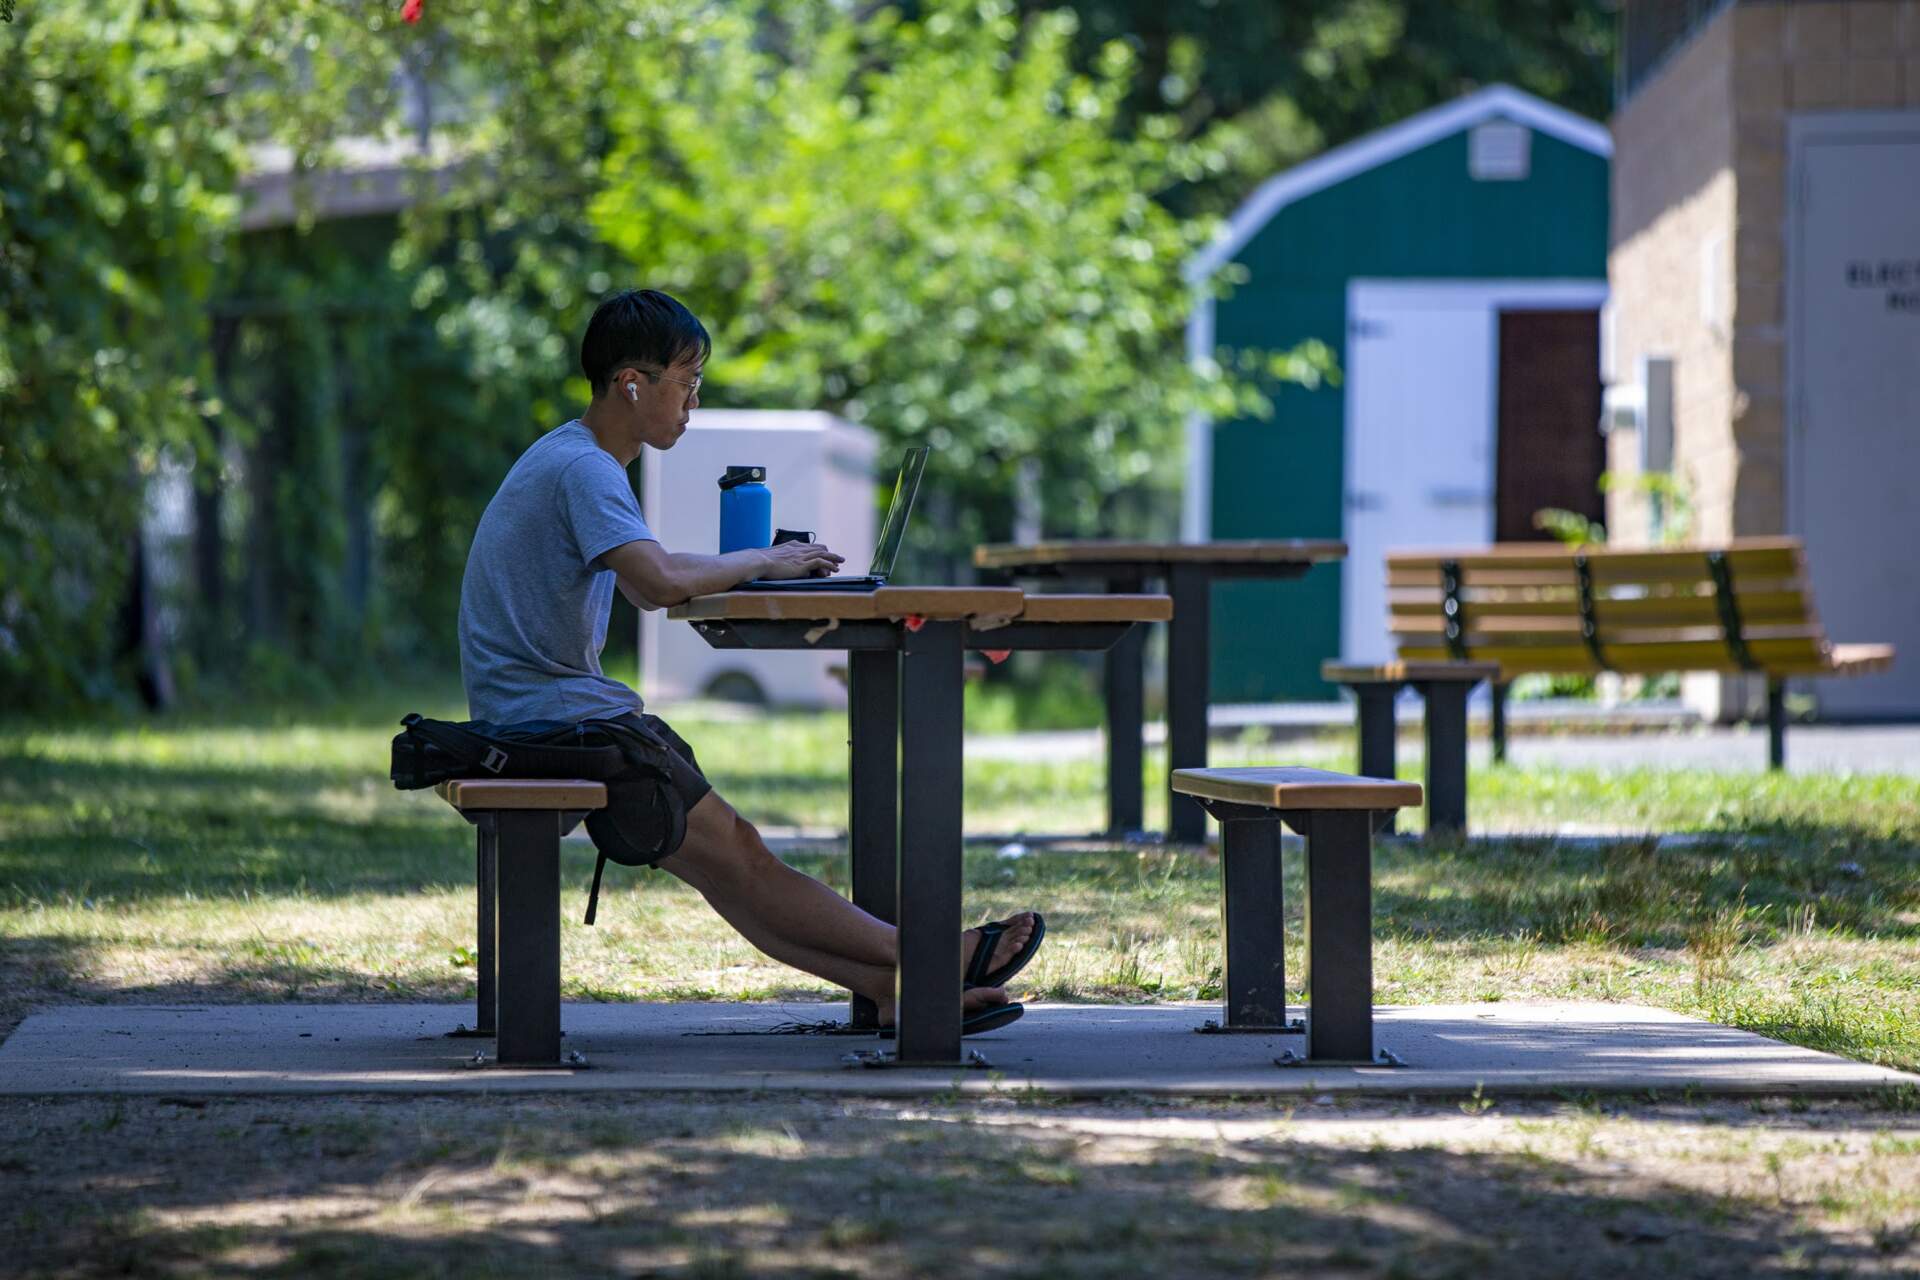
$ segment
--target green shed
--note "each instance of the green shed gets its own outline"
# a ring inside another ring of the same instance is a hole
[[[1271,178],[1235,214],[1219,239],[1187,267],[1199,297],[1188,331],[1195,360],[1322,339],[1334,349],[1343,377],[1318,389],[1281,388],[1271,421],[1190,422],[1182,531],[1185,539],[1344,538],[1350,550],[1345,564],[1320,566],[1299,582],[1224,582],[1213,595],[1212,700],[1221,703],[1335,698],[1318,673],[1323,658],[1382,659],[1389,656],[1383,560],[1388,548],[1468,545],[1543,537],[1532,516],[1550,506],[1601,517],[1600,350],[1608,239],[1610,137],[1602,126],[1508,86],[1492,86],[1349,143]],[[1247,272],[1227,297],[1213,298],[1203,285],[1232,262]]]

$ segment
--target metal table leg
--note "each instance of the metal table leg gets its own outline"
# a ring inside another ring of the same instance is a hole
[[[1785,769],[1785,746],[1786,712],[1784,678],[1769,678],[1767,689],[1769,756],[1769,770],[1778,771]]]
[[[1357,699],[1358,773],[1366,778],[1395,779],[1397,767],[1397,727],[1395,717],[1395,700],[1400,687],[1398,682],[1383,681],[1379,682],[1356,682],[1349,685]],[[1378,830],[1391,834],[1397,827],[1397,810],[1385,810],[1378,817]]]
[[[1145,626],[1134,626],[1105,655],[1105,687],[1107,715],[1108,834],[1123,835],[1144,829],[1142,770],[1143,747]],[[1107,590],[1116,594],[1138,593],[1141,584],[1138,579],[1109,580]]]
[[[1366,1062],[1373,1061],[1371,930],[1371,812],[1327,810],[1293,816],[1289,824],[1305,831],[1307,847],[1306,978],[1308,992],[1307,1061]]]
[[[1209,694],[1210,578],[1204,566],[1175,563],[1169,568],[1168,583],[1174,614],[1169,626],[1167,690],[1169,834],[1175,842],[1198,843],[1205,839],[1207,812],[1191,798],[1171,793],[1170,776],[1173,769],[1206,767],[1207,757],[1207,715]]]
[[[1507,757],[1507,729],[1506,704],[1508,684],[1496,679],[1491,685],[1490,728],[1492,747],[1492,759],[1495,764],[1505,764]]]
[[[849,827],[851,895],[855,905],[888,924],[897,922],[899,843],[898,821],[899,809],[898,739],[900,690],[900,654],[892,650],[853,650],[849,655],[850,822]],[[864,996],[851,997],[849,1020],[853,1027],[870,1028],[878,1026],[876,1005]]]
[[[903,631],[900,676],[900,776],[898,882],[897,1060],[904,1064],[958,1064],[961,1060],[961,925],[963,785],[963,622],[928,621],[917,631]]]
[[[498,880],[499,940],[498,1061],[504,1065],[557,1065],[560,1061],[560,929],[559,840],[564,817],[555,811],[501,811],[491,814],[499,840]]]
[[[1463,680],[1420,682],[1415,685],[1425,701],[1425,773],[1427,833],[1465,834],[1467,827],[1467,700],[1472,684]]]

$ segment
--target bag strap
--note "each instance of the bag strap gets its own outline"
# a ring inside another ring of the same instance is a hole
[[[525,742],[478,734],[453,723],[426,719],[414,713],[402,721],[408,730],[471,766],[499,776],[511,760],[518,760],[522,770],[519,776],[584,776],[604,779],[625,763],[623,755],[598,746],[571,746]]]
[[[657,761],[654,756],[666,748],[652,741],[629,725],[616,721],[601,719],[591,719],[579,723],[582,730],[592,729],[604,733],[629,767],[663,781],[672,781],[672,775],[669,769]]]
[[[651,758],[653,752],[663,749],[629,725],[616,720],[592,719],[580,723],[579,728],[603,733],[611,740],[629,768],[671,784],[672,778],[669,770]],[[609,859],[602,851],[597,857],[584,922],[588,926],[594,925],[597,917],[597,904],[604,871]],[[685,814],[677,811],[673,813],[673,830],[662,837],[662,844],[677,843],[684,830]]]
[[[411,734],[423,739],[465,762],[498,773],[498,767],[490,767],[486,764],[489,749],[495,749],[488,739],[454,723],[427,719],[416,713],[410,713],[401,721]]]
[[[585,925],[591,926],[595,924],[597,913],[597,901],[600,890],[603,872],[608,860],[604,853],[600,853],[597,859],[584,920]]]

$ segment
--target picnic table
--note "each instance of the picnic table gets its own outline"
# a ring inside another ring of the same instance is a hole
[[[1212,582],[1221,579],[1295,579],[1317,564],[1343,560],[1347,548],[1343,542],[1318,540],[1253,540],[1188,543],[1063,540],[1024,545],[990,544],[975,548],[974,565],[1020,577],[1080,578],[1100,581],[1107,593],[1138,593],[1150,582],[1163,583],[1172,601],[1167,662],[1169,835],[1177,841],[1198,842],[1205,838],[1206,813],[1196,804],[1174,800],[1170,784],[1174,769],[1206,767],[1207,759],[1207,711],[1210,693],[1210,607]],[[1111,648],[1106,664],[1109,830],[1117,835],[1139,831],[1144,826],[1141,778],[1144,686],[1144,633],[1136,628]]]
[[[961,934],[964,661],[967,650],[1109,649],[1141,623],[1173,616],[1167,596],[1028,595],[1018,588],[889,587],[870,592],[736,591],[698,597],[670,610],[669,618],[687,621],[716,648],[845,650],[849,655],[850,845],[853,902],[898,929],[899,962],[896,983],[896,1060],[904,1065],[961,1063]],[[871,1003],[855,998],[853,1024],[874,1026]]]

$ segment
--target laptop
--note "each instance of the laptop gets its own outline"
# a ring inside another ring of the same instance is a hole
[[[770,580],[764,579],[745,582],[731,589],[738,591],[871,591],[887,584],[897,558],[930,450],[926,445],[909,450],[902,462],[891,501],[867,574]]]

